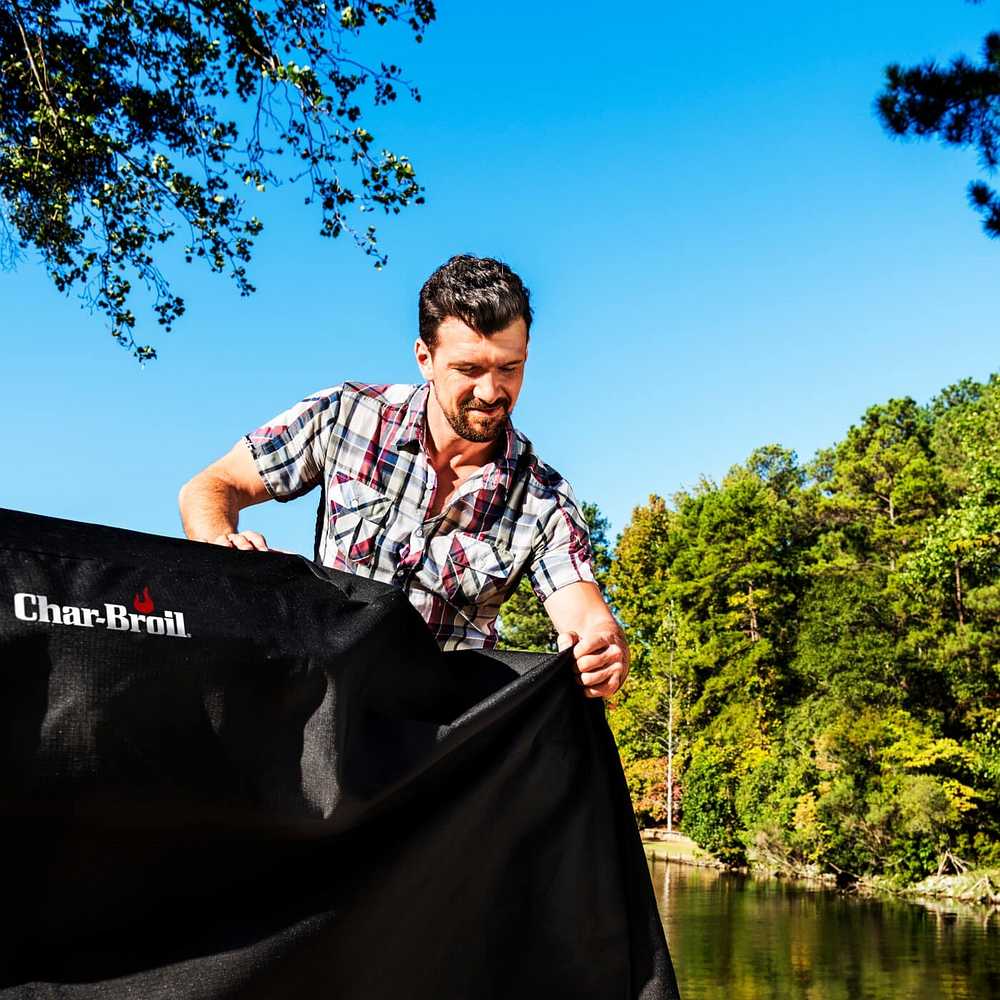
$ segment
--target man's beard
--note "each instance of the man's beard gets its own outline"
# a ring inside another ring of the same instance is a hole
[[[500,399],[494,408],[486,411],[478,401],[473,398],[460,404],[456,410],[450,411],[442,406],[441,409],[452,428],[459,436],[466,440],[479,443],[487,442],[496,439],[504,427],[504,419],[495,419],[506,415],[509,405],[507,400]],[[483,429],[472,426],[468,415],[475,412],[485,412],[496,422]]]

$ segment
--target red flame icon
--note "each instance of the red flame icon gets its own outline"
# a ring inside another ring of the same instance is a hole
[[[133,606],[138,613],[145,614],[150,614],[154,609],[155,605],[150,595],[148,586],[143,588],[143,595],[141,599],[138,594],[134,595]]]

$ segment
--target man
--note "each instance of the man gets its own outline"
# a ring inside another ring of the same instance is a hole
[[[400,586],[425,619],[443,649],[495,646],[498,609],[525,572],[559,634],[559,649],[573,645],[578,679],[588,697],[607,697],[619,689],[628,671],[627,645],[594,580],[588,531],[569,484],[534,454],[530,441],[512,427],[510,416],[522,386],[532,315],[528,289],[508,266],[492,259],[457,255],[433,273],[421,290],[415,356],[425,384],[376,386],[346,382],[310,396],[251,433],[181,488],[179,502],[186,536],[244,550],[267,551],[267,542],[258,532],[237,529],[240,510],[271,498],[287,502],[320,484],[322,491],[317,527],[316,559],[333,568],[375,578]]]

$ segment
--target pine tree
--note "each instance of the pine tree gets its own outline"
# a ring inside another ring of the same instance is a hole
[[[958,148],[972,147],[977,150],[981,164],[990,173],[1000,164],[1000,33],[993,32],[985,38],[982,48],[982,63],[976,64],[963,56],[953,59],[948,67],[942,67],[932,60],[906,69],[895,63],[886,68],[884,89],[876,98],[876,111],[885,129],[896,137],[936,138],[945,144]],[[1000,200],[995,190],[982,180],[975,180],[967,186],[970,205],[982,216],[983,231],[991,238],[1000,237]]]

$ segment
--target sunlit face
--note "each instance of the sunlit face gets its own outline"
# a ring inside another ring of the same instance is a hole
[[[521,389],[527,353],[527,326],[521,317],[509,326],[489,336],[481,335],[459,319],[448,316],[438,327],[436,344],[432,354],[421,339],[417,340],[415,349],[418,364],[424,378],[431,382],[438,404],[452,428],[459,436],[469,441],[482,442],[493,440],[502,430],[506,415],[512,411]]]

